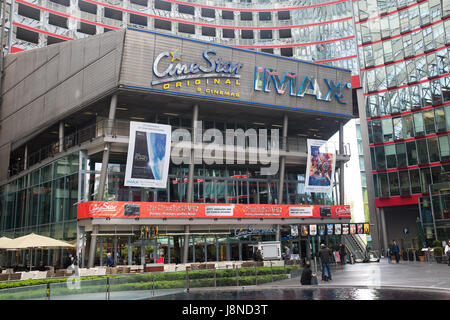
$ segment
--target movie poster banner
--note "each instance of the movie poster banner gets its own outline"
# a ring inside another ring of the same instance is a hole
[[[287,219],[296,218],[302,219],[311,218],[321,218],[321,210],[324,206],[330,213],[329,218],[351,218],[350,206],[346,205],[306,205],[306,211],[291,209],[296,208],[303,207],[303,205],[280,205],[258,204],[224,204],[190,203],[150,202],[130,202],[108,201],[91,201],[78,204],[78,219],[89,218],[198,218],[283,218]],[[303,211],[303,215],[299,214]]]
[[[334,150],[328,150],[327,145],[327,141],[321,140],[307,139],[308,154],[307,167],[306,172],[305,191],[307,192],[328,193],[332,191],[334,176],[336,156]]]
[[[171,126],[167,125],[151,123],[138,122],[130,121],[130,134],[125,175],[124,186],[141,187],[166,188],[170,157],[171,145]]]

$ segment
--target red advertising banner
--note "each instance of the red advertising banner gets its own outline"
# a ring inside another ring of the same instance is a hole
[[[346,205],[280,205],[258,204],[223,204],[189,203],[151,202],[130,202],[98,201],[91,201],[78,204],[78,219],[91,218],[351,218],[350,206]]]

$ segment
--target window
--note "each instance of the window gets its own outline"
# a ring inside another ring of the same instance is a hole
[[[142,26],[147,26],[147,17],[139,15],[131,14],[129,14],[130,24],[136,24]]]
[[[240,17],[241,21],[252,21],[252,12],[240,12]]]
[[[194,34],[195,34],[195,25],[189,24],[179,23],[178,26],[178,31],[183,33]]]
[[[407,139],[413,137],[414,137],[413,120],[413,118],[411,114],[407,115],[404,115],[402,119],[403,123],[402,125],[404,138]]]
[[[416,141],[417,146],[417,150],[419,162],[419,164],[427,164],[428,162],[428,155],[426,139],[421,139]]]
[[[293,48],[280,48],[280,55],[283,56],[288,57],[292,57],[293,55]]]
[[[388,119],[383,119],[381,122],[382,125],[383,139],[384,142],[388,142],[393,140],[393,131],[392,122],[391,118],[386,118]]]
[[[272,39],[272,30],[260,30],[260,39]]]
[[[423,116],[425,128],[426,135],[427,134],[435,133],[434,118],[434,111],[432,110],[428,110],[430,111],[423,112]]]
[[[206,27],[202,26],[202,35],[205,36],[216,37],[216,29],[211,27]]]
[[[242,39],[254,39],[254,35],[253,30],[243,30],[242,29],[241,34]]]
[[[52,2],[68,7],[70,6],[70,0],[49,0]]]
[[[388,169],[391,168],[396,168],[397,166],[396,156],[395,149],[395,145],[386,145],[385,147],[385,151],[387,167]]]
[[[78,4],[81,11],[89,13],[96,15],[97,13],[97,5],[81,0],[78,0]]]
[[[385,154],[384,146],[378,146],[376,147],[375,148],[375,153],[377,170],[381,170],[386,169],[386,165]]]
[[[227,11],[223,10],[222,13],[222,19],[230,20],[234,20],[234,13],[231,11]]]
[[[18,3],[18,14],[38,21],[40,20],[40,10],[29,6],[23,5],[25,4]]]
[[[422,168],[420,169],[421,179],[422,189],[424,193],[428,193],[429,192],[429,188],[428,187],[431,183],[431,177],[430,168]]]
[[[261,52],[272,54],[274,53],[274,49],[272,48],[263,48],[262,47]]]
[[[402,196],[405,195],[409,195],[410,193],[410,187],[409,174],[407,170],[403,171],[400,171],[399,173],[400,187],[400,193]]]
[[[38,44],[39,42],[39,34],[36,32],[17,27],[16,38],[20,40],[26,41],[32,43]]]
[[[179,14],[180,13],[194,15],[195,15],[195,8],[196,7],[187,5],[179,4],[178,7]]]
[[[213,9],[205,8],[201,8],[201,16],[204,17],[211,18],[215,18],[215,10]]]
[[[375,143],[382,143],[383,141],[383,136],[381,122],[380,120],[375,120],[370,123],[372,123],[373,141]]]
[[[402,118],[400,117],[396,117],[398,118],[393,118],[393,124],[394,140],[404,139],[403,138],[403,133],[402,122]]]
[[[282,38],[290,38],[292,37],[291,30],[292,29],[280,29],[279,32],[279,37]]]
[[[435,109],[435,120],[437,132],[443,132],[447,131],[446,127],[446,123],[445,116],[444,108],[437,108],[439,109]]]
[[[440,157],[438,145],[438,141],[437,137],[432,137],[427,139],[428,148],[429,154],[429,158],[430,162],[436,162],[440,161]]]
[[[400,168],[404,168],[408,166],[407,163],[406,147],[404,143],[399,143],[395,144],[397,159],[399,169]]]
[[[422,117],[422,113],[418,112],[420,113],[416,113],[413,115],[414,123],[415,135],[416,137],[425,135],[423,119]]]
[[[47,45],[49,45],[62,42],[66,41],[66,40],[50,36],[47,36]]]
[[[77,32],[79,32],[91,35],[95,35],[96,33],[96,26],[94,25],[89,24],[82,22],[79,23],[79,29],[78,27]]]
[[[419,170],[415,169],[416,170],[411,170],[409,171],[410,175],[411,187],[411,191],[413,194],[416,193],[420,193],[423,191],[421,190],[420,177]]]
[[[67,29],[68,29],[68,19],[65,17],[64,17],[50,13],[49,14],[48,23],[52,25]]]
[[[388,175],[389,179],[390,195],[392,196],[396,196],[400,195],[399,182],[398,176],[398,172],[390,172]]]
[[[116,10],[109,8],[105,7],[104,10],[104,17],[117,20],[122,21],[123,16],[123,12],[118,10]]]
[[[154,8],[157,9],[168,11],[171,11],[171,3],[166,1],[159,0],[155,0],[154,3]]]
[[[416,143],[415,141],[411,141],[406,143],[407,154],[408,164],[409,166],[416,165],[417,165],[418,161],[417,154]]]
[[[154,21],[154,25],[155,29],[161,29],[171,31],[171,23],[172,22],[159,19],[155,19]]]
[[[272,17],[271,12],[267,11],[263,11],[265,12],[259,12],[259,20],[262,21],[268,21],[272,20]]]
[[[449,137],[448,135],[444,135],[439,137],[439,146],[441,158],[441,161],[449,161],[450,159],[450,144]]]
[[[378,174],[377,192],[379,197],[384,198],[390,197],[389,196],[389,191],[388,178],[386,173],[380,173],[382,174]]]
[[[225,38],[235,38],[235,36],[234,29],[223,29],[222,31],[224,39]]]
[[[148,0],[130,0],[130,3],[137,4],[142,6],[147,7],[148,3]]]
[[[290,11],[278,11],[278,20],[289,20],[290,18]]]

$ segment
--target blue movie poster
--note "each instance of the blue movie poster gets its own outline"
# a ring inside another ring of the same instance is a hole
[[[308,148],[307,175],[305,183],[305,192],[311,192],[328,193],[332,191],[334,178],[335,162],[335,154],[334,150],[328,152],[326,144],[328,141],[307,139]]]

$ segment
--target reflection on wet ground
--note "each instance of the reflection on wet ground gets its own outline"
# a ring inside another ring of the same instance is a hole
[[[261,290],[225,291],[212,291],[181,293],[157,297],[153,300],[450,300],[450,292],[440,292],[400,289],[350,288],[294,288],[292,289],[271,289]]]

